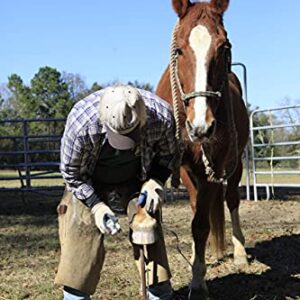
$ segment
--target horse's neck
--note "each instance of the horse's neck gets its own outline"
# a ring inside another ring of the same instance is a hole
[[[229,83],[230,82],[226,83],[222,93],[222,98],[219,100],[220,102],[216,112],[217,124],[227,129],[228,130],[232,130],[234,126],[234,116],[233,107],[230,89]]]

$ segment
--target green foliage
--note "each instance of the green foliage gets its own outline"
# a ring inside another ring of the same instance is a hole
[[[258,145],[263,144],[259,147],[255,147],[255,157],[266,157],[273,158],[271,157],[294,156],[299,155],[299,145],[275,145],[273,144],[290,141],[300,141],[300,128],[296,126],[294,127],[282,127],[270,129],[260,129],[254,131],[254,144]],[[267,111],[255,113],[253,119],[253,127],[260,127],[287,124],[294,124],[299,123],[300,117],[299,109],[289,109],[291,110],[273,111]],[[257,167],[269,167],[271,166],[281,168],[292,168],[299,167],[299,162],[295,159],[291,160],[275,160],[258,162]]]
[[[103,88],[104,87],[100,85],[96,82],[94,82],[91,87],[90,92],[92,93],[97,91]]]
[[[90,90],[88,89],[86,84],[83,78],[78,74],[63,72],[62,77],[63,81],[67,84],[68,90],[71,100],[72,104],[82,99],[90,93]]]
[[[8,83],[7,86],[9,90],[11,93],[11,95],[8,100],[8,110],[6,111],[7,117],[12,118],[22,118],[28,114],[31,110],[32,109],[30,93],[30,88],[25,85],[24,84],[20,76],[16,74],[12,74],[8,79]]]
[[[11,74],[8,79],[6,86],[0,84],[0,120],[17,119],[36,119],[59,118],[66,118],[73,105],[77,102],[91,93],[101,89],[106,86],[116,83],[104,84],[100,84],[95,81],[89,89],[84,79],[78,74],[64,72],[60,73],[57,69],[46,66],[40,68],[30,81],[30,85],[25,85],[21,77],[17,74]],[[64,122],[27,122],[28,135],[55,135],[59,136],[63,133],[64,127]],[[22,136],[23,132],[22,123],[15,123],[7,122],[5,123],[0,123],[0,136]],[[4,139],[0,140],[0,151],[14,151],[23,150],[23,139],[16,138]],[[59,149],[59,139],[54,142],[48,142],[38,143],[33,141],[29,145],[30,150],[44,150]],[[59,153],[53,154],[34,154],[30,155],[31,162],[52,161],[59,161]],[[9,155],[1,158],[1,163],[8,163],[21,162],[24,156],[13,155]],[[153,91],[153,87],[148,83],[141,83],[135,81],[127,83],[136,87],[148,90]]]
[[[150,91],[151,92],[155,91],[154,90],[154,88],[151,84],[147,83],[141,83],[136,80],[133,82],[129,81],[127,84],[132,86],[138,88]]]
[[[100,84],[95,81],[89,89],[83,78],[78,74],[69,73],[65,72],[61,73],[57,70],[48,66],[40,68],[31,80],[30,86],[25,85],[21,77],[16,74],[9,75],[7,86],[10,95],[5,99],[0,90],[0,115],[1,119],[7,119],[20,118],[24,119],[57,118],[65,118],[74,104],[91,93],[101,89],[109,84]],[[138,88],[148,90],[153,92],[154,88],[150,83],[141,83],[137,81],[127,83]],[[117,83],[113,81],[111,84]]]
[[[254,133],[254,144],[270,144],[271,142],[271,135],[269,130],[265,130],[261,129],[263,130],[255,130]],[[273,119],[272,116],[268,116],[266,113],[262,112],[260,113],[255,113],[253,117],[253,127],[261,127],[265,126],[270,125],[270,120]],[[255,152],[255,157],[270,157],[272,154],[272,148],[269,146],[262,146],[260,147],[256,147],[254,148]],[[265,162],[262,162],[258,163],[261,167],[267,167],[269,163]],[[257,107],[253,110],[249,105],[248,109],[250,113],[259,108]]]
[[[62,77],[60,72],[55,69],[48,67],[44,67],[39,69],[38,73],[36,73],[31,81],[31,96],[32,102],[34,106],[34,112],[35,116],[30,116],[36,118],[60,118],[66,116],[66,112],[70,110],[72,103],[68,89],[67,83],[63,81]]]

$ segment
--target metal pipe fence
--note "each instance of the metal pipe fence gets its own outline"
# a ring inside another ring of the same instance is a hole
[[[0,120],[0,170],[15,170],[15,174],[6,173],[0,171],[0,183],[6,181],[19,181],[20,187],[0,187],[0,191],[9,191],[16,190],[21,191],[54,190],[63,189],[63,183],[60,187],[53,181],[62,178],[59,169],[60,160],[59,156],[60,150],[60,140],[63,133],[65,122],[65,118],[55,119],[5,120]],[[284,169],[276,170],[273,166],[279,162],[300,161],[300,153],[300,149],[295,154],[277,155],[274,149],[300,145],[300,139],[290,141],[288,140],[275,140],[271,138],[267,141],[257,141],[255,138],[260,131],[272,132],[268,135],[272,136],[275,130],[290,131],[300,127],[299,119],[293,121],[288,123],[276,119],[276,122],[270,117],[271,124],[260,125],[255,125],[254,118],[261,113],[267,113],[271,116],[276,112],[280,112],[288,110],[298,110],[300,116],[300,105],[293,105],[284,107],[254,110],[250,116],[250,143],[248,147],[245,151],[246,193],[246,198],[250,200],[250,180],[251,174],[253,181],[253,191],[254,199],[257,200],[259,187],[265,188],[268,200],[271,196],[271,189],[278,186],[288,188],[299,188],[300,184],[293,184],[289,182],[284,182],[278,183],[258,182],[258,176],[270,175],[272,178],[279,175],[291,175],[296,176],[300,174],[300,162],[299,163],[299,170]],[[242,67],[243,72],[244,96],[246,105],[248,106],[247,93],[247,80],[246,67],[242,64],[236,63],[232,65]],[[32,183],[43,179],[52,180],[53,186],[50,182],[47,186],[36,186]],[[259,149],[268,149],[272,154],[268,156],[259,154]],[[269,165],[269,170],[262,170],[257,166],[264,163]],[[173,189],[169,189],[171,194],[170,198],[173,198],[173,192],[178,193]],[[252,171],[249,167],[249,162],[251,158]],[[249,159],[250,149],[252,157]],[[182,188],[179,193],[183,193]]]
[[[276,154],[276,149],[300,145],[300,124],[298,119],[300,116],[300,105],[292,105],[283,107],[264,109],[260,109],[254,110],[250,116],[250,129],[252,160],[252,174],[253,178],[254,200],[258,200],[258,187],[264,187],[266,190],[267,199],[270,199],[271,195],[271,190],[274,195],[274,187],[282,187],[299,188],[300,184],[295,179],[295,183],[287,182],[282,182],[278,183],[274,182],[274,177],[278,175],[290,175],[295,176],[300,175],[300,147],[291,153],[287,153],[287,151],[282,150],[280,155]],[[255,123],[255,119],[260,114],[264,114],[268,121],[268,124],[256,126]],[[271,175],[271,182],[258,182],[258,175]],[[267,163],[269,170],[259,170],[258,163]],[[289,162],[293,162],[299,170],[291,170],[289,166]],[[292,134],[291,130],[294,130],[295,140],[290,141],[284,139],[288,139]],[[260,144],[256,139],[260,132],[265,132],[263,133]],[[275,170],[275,165],[278,163],[285,163],[280,168],[280,170]],[[287,118],[283,118],[282,114],[289,114],[288,118],[289,122],[285,123]],[[290,114],[291,109],[295,113],[296,117],[292,118]],[[276,134],[276,138],[281,140],[275,140],[275,131],[280,130],[282,131]],[[269,141],[267,142],[263,140],[264,136]],[[276,112],[282,115],[276,117]],[[268,156],[265,150],[264,149],[268,149]]]
[[[56,179],[61,178],[59,171],[59,167],[60,161],[59,157],[60,149],[60,140],[64,129],[65,119],[61,118],[51,118],[47,119],[35,119],[3,120],[0,121],[0,170],[13,170],[19,175],[8,175],[4,172],[0,173],[0,181],[14,181],[18,180],[20,184],[19,188],[0,187],[0,191],[10,191],[15,190],[28,191],[32,191],[39,188],[32,185],[32,180],[51,179]],[[53,190],[57,190],[58,186],[46,186],[39,189]]]
[[[249,106],[248,97],[247,75],[247,69],[245,64],[238,62],[234,62],[236,63],[232,63],[232,67],[240,67],[242,70],[242,79],[243,87],[243,96],[247,110],[248,110]],[[246,199],[249,200],[250,200],[250,176],[249,157],[249,147],[248,142],[247,144],[244,151],[245,157],[245,162],[246,182]]]

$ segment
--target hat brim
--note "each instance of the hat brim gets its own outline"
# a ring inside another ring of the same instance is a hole
[[[114,148],[120,150],[128,150],[134,148],[136,143],[135,142],[134,140],[127,136],[122,135],[115,132],[114,132],[108,128],[107,129],[107,138],[110,145]]]

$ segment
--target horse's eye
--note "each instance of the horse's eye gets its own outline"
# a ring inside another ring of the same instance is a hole
[[[221,60],[225,60],[223,59],[227,60],[231,57],[230,48],[227,46],[223,46],[218,49],[217,59],[218,61]]]
[[[183,53],[181,48],[176,48],[175,53],[178,55],[182,55],[182,53]]]
[[[219,49],[219,54],[223,54],[227,53],[228,49],[229,48],[225,46],[221,46]]]

